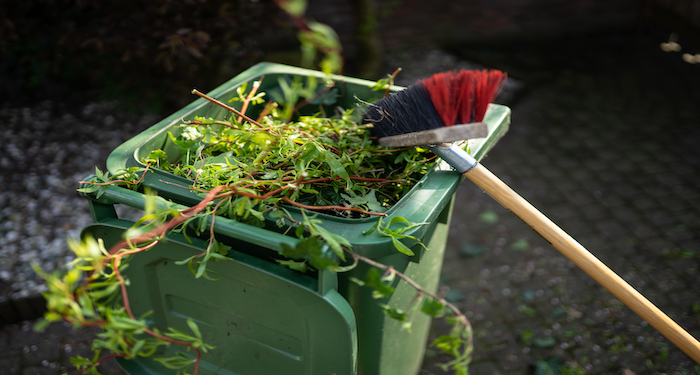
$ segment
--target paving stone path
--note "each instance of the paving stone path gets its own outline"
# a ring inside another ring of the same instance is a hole
[[[510,131],[482,162],[694,336],[700,338],[700,106],[700,66],[683,65],[680,56],[660,53],[657,42],[634,37],[586,43],[560,48],[556,54],[545,45],[531,51],[526,48],[487,53],[484,59],[524,77],[525,94],[512,105],[513,119]],[[520,374],[550,368],[571,373],[608,374],[700,373],[700,367],[524,224],[467,181],[459,189],[443,273],[443,291],[461,304],[475,327],[475,355],[470,374]],[[425,374],[442,372],[426,365]]]
[[[484,50],[462,50],[461,58],[508,71],[523,87],[507,103],[513,110],[512,128],[482,163],[558,224],[693,335],[700,338],[700,116],[700,67],[684,63],[678,54],[663,54],[653,38],[633,36],[576,41],[563,45],[540,45]],[[544,241],[535,232],[467,181],[458,190],[440,291],[464,310],[474,326],[475,348],[470,374],[545,374],[548,368],[555,374],[700,374],[700,367]],[[86,351],[95,331],[78,330],[57,323],[42,333],[32,332],[28,323],[4,327],[0,334],[0,374],[59,374],[69,369],[69,356]],[[421,374],[444,374],[435,364],[444,359],[429,349]],[[107,373],[121,373],[113,362],[101,369]],[[434,336],[446,328],[441,322],[434,322]]]

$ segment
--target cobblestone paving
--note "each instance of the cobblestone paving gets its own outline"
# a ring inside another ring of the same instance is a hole
[[[548,48],[542,46],[471,52],[462,58],[509,71],[524,87],[509,104],[514,112],[511,130],[485,160],[483,164],[541,210],[644,295],[696,337],[700,337],[700,154],[700,111],[696,103],[700,102],[700,67],[683,63],[679,56],[660,53],[657,42],[636,36],[618,39],[586,41]],[[458,190],[440,292],[459,304],[471,319],[476,337],[471,375],[542,373],[548,365],[557,374],[700,374],[699,366],[577,268],[528,227],[467,181]],[[0,333],[0,374],[59,374],[70,369],[68,357],[86,351],[95,331],[78,330],[57,323],[41,333],[33,332],[29,323],[5,327]],[[421,374],[444,374],[435,364],[444,359],[429,351]],[[103,372],[116,374],[121,372],[112,361],[104,365]],[[434,335],[445,329],[440,322],[434,323]]]
[[[529,54],[517,49],[490,56],[496,67],[511,68],[514,75],[547,69],[551,71],[525,82],[525,95],[512,105],[513,117],[511,130],[482,163],[494,172],[694,336],[700,338],[700,151],[699,66],[683,65],[678,54],[669,56],[658,51],[658,44],[645,40],[623,38],[592,46],[573,45],[558,55],[541,51]],[[699,366],[509,212],[467,181],[459,189],[443,274],[442,291],[462,306],[474,325],[476,350],[470,374],[523,374],[549,367],[570,373],[609,374],[700,373]],[[423,373],[443,373],[429,365],[438,358],[430,358]]]
[[[41,332],[35,332],[32,328],[34,322],[26,322],[21,324],[5,327],[0,333],[0,374],[47,375],[70,373],[76,373],[75,367],[70,362],[71,357],[80,356],[91,359],[92,353],[90,349],[91,341],[99,331],[94,328],[73,329],[69,324],[53,324]],[[100,373],[116,375],[124,373],[114,359],[103,362],[100,367]]]

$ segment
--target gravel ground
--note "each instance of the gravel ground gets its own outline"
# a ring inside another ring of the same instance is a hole
[[[66,103],[46,101],[31,106],[15,108],[6,106],[0,108],[0,126],[3,141],[0,145],[0,183],[4,188],[0,193],[0,301],[32,296],[44,290],[43,280],[37,277],[30,265],[32,261],[48,272],[62,268],[73,259],[66,241],[67,237],[77,237],[83,227],[92,222],[85,200],[76,193],[78,181],[94,172],[95,166],[103,168],[107,155],[118,145],[157,121],[157,116],[132,117],[121,114],[115,103],[89,104],[68,108]]]

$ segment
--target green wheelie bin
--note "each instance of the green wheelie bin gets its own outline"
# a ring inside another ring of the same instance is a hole
[[[408,305],[416,292],[404,283],[398,283],[396,290],[390,297],[379,300],[373,299],[371,290],[351,282],[352,278],[363,279],[369,267],[361,265],[349,272],[331,274],[325,271],[311,276],[284,268],[272,261],[270,255],[281,249],[281,243],[295,244],[296,238],[279,234],[273,220],[264,228],[253,227],[224,218],[216,218],[216,235],[232,248],[234,262],[215,270],[225,277],[218,281],[194,279],[186,266],[176,266],[174,262],[201,252],[205,245],[185,242],[176,236],[143,255],[134,256],[126,273],[137,296],[131,307],[138,312],[154,311],[153,320],[158,327],[183,327],[188,317],[205,326],[217,348],[203,357],[201,371],[214,374],[335,374],[398,375],[415,374],[419,371],[427,341],[431,320],[427,315],[417,314],[410,332],[401,329],[401,323],[387,316],[378,303],[401,307]],[[437,290],[453,205],[453,196],[463,177],[442,161],[438,162],[400,201],[387,211],[388,217],[401,216],[412,222],[429,224],[414,228],[409,234],[422,241],[428,250],[408,239],[406,243],[416,255],[410,256],[397,252],[390,238],[376,234],[363,234],[376,224],[376,218],[349,219],[320,214],[324,228],[347,239],[355,252],[400,271],[431,292]],[[109,156],[106,169],[113,174],[132,166],[145,166],[141,160],[154,150],[163,149],[173,162],[181,156],[167,133],[179,134],[181,121],[196,116],[223,117],[226,111],[204,99],[198,99],[119,146]],[[99,199],[89,194],[95,224],[84,231],[113,244],[131,223],[118,219],[112,204],[122,204],[143,209],[144,194],[110,186]],[[278,80],[311,77],[325,80],[329,77],[320,72],[271,63],[262,63],[254,66],[207,94],[225,103],[235,95],[239,85],[265,77],[259,91],[272,92],[279,89]],[[158,195],[184,207],[194,206],[201,198],[186,187],[193,182],[160,170],[145,174],[142,185],[156,191]],[[489,131],[487,138],[469,140],[469,152],[480,160],[508,130],[511,112],[506,106],[491,104],[485,118]],[[374,82],[334,75],[340,107],[353,108],[357,97],[367,102],[382,95],[370,88]],[[122,361],[124,369],[133,374],[169,372],[166,368],[144,361]],[[294,219],[301,219],[301,212],[293,206],[288,208]]]

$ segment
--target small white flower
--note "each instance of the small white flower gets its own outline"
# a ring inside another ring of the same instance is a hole
[[[202,135],[195,127],[187,126],[182,133],[183,138],[184,138],[189,141],[192,141],[198,139],[202,137]]]

